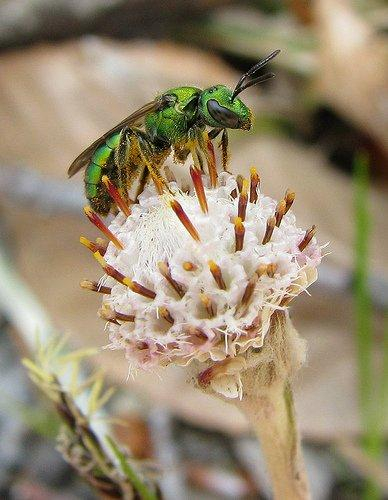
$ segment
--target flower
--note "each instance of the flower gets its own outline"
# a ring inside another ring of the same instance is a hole
[[[175,181],[169,182],[161,196],[160,186],[148,185],[131,209],[121,209],[108,228],[90,208],[85,209],[88,218],[103,231],[110,241],[108,245],[99,240],[92,242],[82,237],[81,242],[91,249],[106,273],[99,283],[84,281],[81,286],[104,294],[100,316],[107,321],[110,349],[123,349],[131,367],[145,369],[173,364],[185,365],[195,360],[207,365],[198,377],[201,384],[210,384],[215,391],[229,397],[241,397],[242,391],[239,373],[245,366],[244,354],[250,349],[260,349],[269,330],[271,316],[277,310],[286,309],[293,298],[305,290],[317,278],[316,268],[321,259],[321,249],[315,238],[315,225],[308,232],[297,226],[295,217],[290,208],[296,195],[288,190],[280,203],[261,193],[259,177],[255,169],[251,169],[250,181],[223,171],[215,182],[193,167],[190,174],[194,185],[188,192],[183,192]],[[119,195],[117,189],[105,178],[106,184],[115,200]]]

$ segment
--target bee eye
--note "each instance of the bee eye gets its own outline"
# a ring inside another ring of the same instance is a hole
[[[212,118],[220,124],[228,128],[239,128],[239,118],[237,114],[230,110],[222,106],[214,99],[210,99],[207,103],[207,107],[208,111]]]

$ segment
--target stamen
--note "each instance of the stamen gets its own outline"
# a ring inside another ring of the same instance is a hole
[[[277,269],[277,264],[273,263],[271,263],[267,265],[267,271],[266,269],[267,275],[271,278],[273,278],[275,273]]]
[[[168,264],[165,262],[161,261],[159,262],[158,263],[158,268],[160,272],[162,275],[174,289],[181,298],[185,295],[186,291],[182,284],[178,283],[177,281],[173,279],[171,275],[171,271]]]
[[[250,197],[249,201],[252,203],[256,203],[258,198],[257,188],[260,187],[260,177],[257,172],[257,171],[253,166],[250,170]]]
[[[240,174],[239,173],[236,177],[236,181],[239,194],[240,192],[241,194],[243,183],[244,177]]]
[[[225,370],[225,365],[229,364],[231,360],[227,358],[223,360],[215,363],[211,366],[203,371],[198,375],[198,382],[200,386],[204,387],[208,386],[213,378],[218,375],[222,374]]]
[[[120,283],[126,286],[134,292],[145,297],[153,299],[156,297],[156,293],[140,284],[134,281],[130,277],[125,276],[113,267],[106,263],[103,257],[97,252],[93,255],[103,268],[106,274],[110,276]]]
[[[185,212],[182,207],[177,200],[173,199],[170,203],[171,208],[172,208],[178,217],[181,222],[194,240],[198,242],[200,242],[200,236]]]
[[[248,193],[248,181],[247,179],[243,179],[243,181],[238,204],[238,217],[240,217],[242,221],[245,221],[248,198],[247,191]]]
[[[131,215],[131,211],[127,203],[120,193],[118,189],[117,188],[108,177],[109,176],[104,175],[103,177],[102,175],[102,181],[106,187],[108,192],[112,199],[123,213],[127,217]]]
[[[245,315],[252,300],[256,284],[259,278],[255,273],[250,279],[247,284],[242,298],[236,309],[235,316],[240,317]]]
[[[255,271],[258,277],[259,278],[260,278],[264,275],[267,274],[267,269],[268,265],[266,264],[260,264],[256,270],[257,271]]]
[[[98,282],[94,281],[86,280],[84,280],[80,282],[80,284],[81,288],[100,293],[105,294],[110,294],[111,292],[111,288],[106,286],[99,285]]]
[[[98,313],[99,317],[111,323],[118,325],[120,325],[120,323],[116,320],[115,315],[113,310],[108,307],[103,307],[99,309]]]
[[[198,295],[200,295],[200,299],[206,310],[209,316],[209,318],[213,318],[215,315],[215,311],[213,303],[211,299],[208,295],[203,292],[202,292]]]
[[[273,216],[269,218],[268,217],[265,234],[263,238],[262,243],[264,245],[269,242],[272,236],[276,222],[276,218],[277,217]]]
[[[128,322],[134,322],[136,318],[135,317],[134,315],[130,315],[122,313],[119,312],[113,309],[108,305],[104,304],[102,308],[99,311],[99,313],[100,317],[108,321],[112,322],[116,324],[121,324],[117,322],[119,321]]]
[[[219,288],[223,290],[226,290],[226,286],[225,282],[223,278],[221,269],[213,260],[209,260],[208,263],[211,274],[212,274],[215,281]]]
[[[241,305],[246,307],[250,304],[253,294],[258,278],[257,274],[255,274],[251,277],[246,286],[243,296],[241,300]]]
[[[288,212],[292,205],[295,199],[295,192],[291,191],[292,190],[287,189],[284,199],[286,203],[285,215]]]
[[[303,239],[299,244],[298,247],[301,252],[305,249],[312,239],[316,233],[316,226],[314,225],[308,230],[307,230]]]
[[[198,266],[193,263],[189,261],[184,261],[182,265],[183,269],[187,271],[194,271],[199,268],[198,267]]]
[[[256,270],[256,274],[258,278],[260,278],[265,275],[269,276],[269,277],[273,278],[275,273],[277,269],[277,264],[273,263],[269,263],[271,264],[260,264]]]
[[[123,285],[124,284],[134,292],[147,298],[153,299],[156,297],[156,293],[144,286],[134,281],[128,277],[125,277]]]
[[[159,315],[168,322],[172,324],[174,323],[174,319],[166,307],[159,307],[158,310]]]
[[[116,311],[114,311],[116,315],[116,319],[125,322],[134,322],[136,318],[135,315],[130,315],[126,314]]]
[[[94,224],[119,250],[123,250],[123,245],[116,237],[108,228],[102,220],[92,208],[88,206],[85,206],[84,209],[85,214],[92,224]]]
[[[190,325],[187,327],[187,331],[190,336],[190,342],[194,345],[201,345],[207,341],[208,337],[202,329],[198,327],[195,327]]]
[[[286,212],[286,201],[283,199],[278,202],[275,214],[276,222],[276,227],[279,227],[283,217]]]
[[[97,260],[104,270],[106,274],[110,276],[123,285],[124,283],[125,276],[113,267],[106,263],[105,259],[101,256],[101,255],[98,251],[93,254],[96,260]]]
[[[244,239],[245,233],[245,228],[243,224],[242,220],[239,216],[234,219],[235,233],[235,250],[236,252],[242,250],[243,246]]]
[[[202,179],[202,176],[200,171],[192,167],[190,167],[190,173],[194,186],[196,193],[201,209],[203,213],[208,213],[208,206],[206,196]]]
[[[100,241],[104,242],[105,244],[104,240],[100,239],[101,238],[96,239],[96,242],[93,242],[88,239],[84,237],[80,237],[80,243],[90,250],[93,254],[94,253],[98,251],[103,256],[106,252],[106,246],[101,244]]]
[[[99,250],[101,254],[101,255],[105,254],[109,243],[108,241],[100,237],[97,237],[95,241],[101,250]]]

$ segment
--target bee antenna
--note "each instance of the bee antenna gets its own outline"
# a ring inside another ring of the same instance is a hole
[[[241,77],[237,83],[233,92],[232,97],[232,102],[236,96],[244,90],[250,86],[255,85],[275,76],[271,73],[263,76],[264,80],[260,78],[262,77],[258,77],[252,80],[248,83],[246,83],[246,79],[254,75],[257,71],[263,67],[270,61],[274,58],[281,52],[279,48],[271,53],[265,58],[261,60],[253,66],[245,73]]]
[[[250,80],[242,85],[240,87],[237,91],[235,90],[232,95],[232,100],[239,94],[248,88],[273,78],[276,76],[274,73],[267,73],[251,80]]]

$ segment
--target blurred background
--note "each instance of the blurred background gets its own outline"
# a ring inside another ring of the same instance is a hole
[[[68,181],[66,171],[70,163],[88,144],[159,92],[178,85],[192,84],[203,87],[218,83],[234,85],[243,71],[278,47],[283,51],[270,65],[278,78],[244,93],[244,100],[254,109],[255,125],[250,133],[238,131],[230,135],[232,171],[246,174],[253,164],[260,171],[264,193],[279,199],[287,187],[297,192],[294,210],[301,226],[317,225],[319,242],[330,242],[317,284],[291,308],[292,320],[308,342],[308,363],[296,382],[296,401],[314,499],[388,498],[388,470],[387,465],[388,339],[386,315],[388,300],[388,11],[386,0],[195,0],[0,0],[0,380],[0,497],[16,499],[56,499],[97,498],[97,494],[79,480],[55,449],[56,420],[38,392],[31,386],[19,361],[32,345],[36,332],[68,334],[71,346],[103,346],[107,342],[102,321],[97,318],[100,298],[79,288],[80,279],[98,279],[101,273],[88,252],[79,245],[79,236],[96,237],[98,233],[84,220],[82,174]],[[124,420],[128,427],[117,427],[116,434],[138,459],[153,459],[161,469],[160,483],[166,499],[246,499],[269,498],[269,486],[260,454],[242,415],[185,385],[184,369],[167,370],[160,378],[149,373],[127,381],[127,365],[120,352],[102,351],[91,361],[104,370],[109,382],[120,386],[109,411]],[[367,479],[375,487],[365,489]]]

